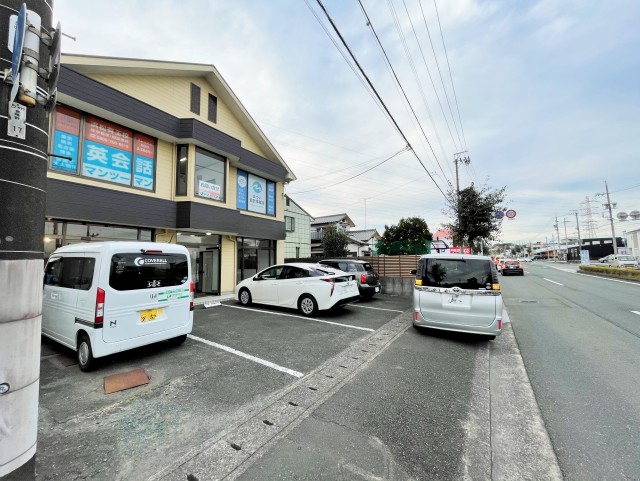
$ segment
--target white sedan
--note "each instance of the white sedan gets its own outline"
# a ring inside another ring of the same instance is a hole
[[[252,302],[289,308],[298,308],[304,316],[313,316],[320,310],[326,310],[358,300],[359,296],[358,285],[353,274],[349,274],[339,270],[310,263],[290,263],[271,266],[252,277],[243,280],[235,287],[235,294],[239,302],[243,305],[248,305]]]

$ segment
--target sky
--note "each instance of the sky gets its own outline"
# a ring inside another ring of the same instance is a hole
[[[459,164],[459,187],[507,188],[503,208],[515,210],[515,218],[502,221],[500,242],[551,242],[557,215],[560,238],[577,236],[576,211],[582,238],[612,236],[606,213],[605,180],[611,197],[616,235],[640,228],[640,221],[618,221],[617,213],[640,210],[640,28],[640,3],[636,0],[505,1],[501,0],[322,0],[322,5],[377,94],[354,62],[317,0],[92,0],[54,0],[54,19],[61,21],[63,36],[63,53],[214,64],[298,179],[285,186],[285,192],[314,217],[346,212],[359,229],[376,228],[379,232],[407,217],[422,217],[433,233],[451,220],[445,195],[456,182],[454,159],[457,152],[470,159],[469,165]]]

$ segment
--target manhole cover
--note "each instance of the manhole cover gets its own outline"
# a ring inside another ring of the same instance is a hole
[[[105,377],[104,380],[104,390],[105,394],[108,394],[143,385],[149,383],[149,377],[144,369],[137,369],[125,373],[117,374]]]

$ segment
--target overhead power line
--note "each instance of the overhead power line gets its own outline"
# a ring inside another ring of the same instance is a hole
[[[443,180],[450,185],[450,182],[445,173],[432,146],[412,105],[395,71],[375,29],[363,5],[361,0],[358,0],[360,6],[367,22],[367,24],[371,30],[385,58],[394,78],[402,93],[415,119],[418,124],[423,135],[435,159],[437,164],[444,176]]]
[[[301,194],[320,190],[324,190],[341,184],[358,177],[372,170],[390,160],[400,154],[411,149],[408,145],[406,147],[387,158],[377,164],[362,172],[352,176],[348,178],[338,182],[334,182],[326,186],[321,187],[304,191],[294,192],[290,194],[292,195]]]
[[[433,0],[439,27],[444,51],[447,62],[451,84],[453,92],[458,115],[458,119],[460,124],[460,128],[463,137],[465,150],[468,150],[467,144],[463,128],[459,107],[456,93],[455,86],[453,81],[451,68],[445,43],[441,24],[438,11],[437,6],[436,0]]]
[[[334,30],[347,50],[357,66],[359,70],[378,99],[389,117],[393,123],[397,131],[401,136],[405,142],[434,184],[448,203],[451,203],[449,199],[437,183],[415,151],[407,138],[375,88],[366,74],[350,48],[336,26],[328,12],[320,0],[316,0],[320,7],[331,24]]]

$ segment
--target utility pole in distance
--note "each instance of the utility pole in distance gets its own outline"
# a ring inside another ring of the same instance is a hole
[[[457,208],[458,226],[460,226],[461,219],[460,212],[460,197],[459,174],[458,164],[463,163],[466,165],[470,165],[470,159],[468,155],[464,158],[464,154],[467,154],[467,151],[462,151],[454,154],[454,161],[456,176],[456,190]],[[464,252],[464,243],[462,239],[463,238],[459,238],[460,246],[460,253],[463,254]]]
[[[60,60],[60,29],[51,28],[53,2],[40,0],[4,0],[0,12],[0,72],[2,80],[0,84],[0,227],[0,291],[2,298],[0,305],[0,480],[35,480],[35,459],[37,435],[39,386],[43,264],[44,254],[43,244],[49,138],[48,133],[49,112],[55,105],[56,91]]]

